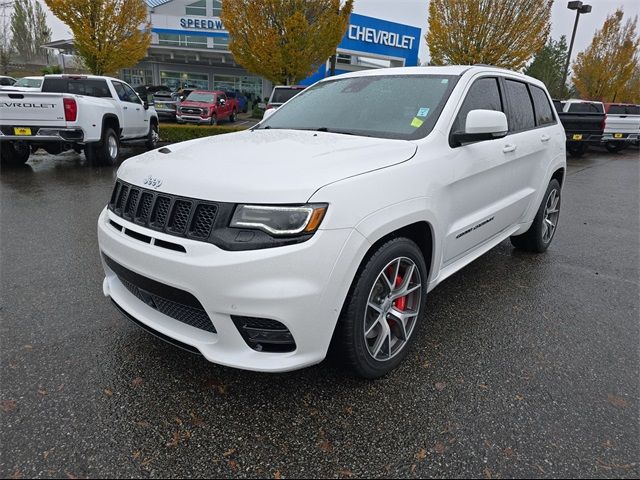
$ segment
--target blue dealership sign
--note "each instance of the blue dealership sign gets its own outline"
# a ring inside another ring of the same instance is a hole
[[[387,59],[403,60],[404,66],[418,66],[418,53],[422,29],[415,27],[357,14],[351,14],[349,25],[345,34],[338,48],[339,52],[348,54],[375,57]],[[303,85],[310,85],[323,78],[328,74],[324,63],[313,75],[299,83]],[[336,74],[345,73],[345,70],[337,70]]]
[[[419,28],[353,13],[350,18],[350,23],[343,39],[339,45],[338,49],[356,52],[366,55],[370,55],[400,58],[404,59],[405,66],[416,66],[418,61],[418,54],[421,32]]]

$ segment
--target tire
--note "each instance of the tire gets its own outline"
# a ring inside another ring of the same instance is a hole
[[[613,143],[608,141],[605,145],[605,147],[609,153],[617,153],[621,151],[627,146],[620,142]]]
[[[232,123],[236,121],[236,119],[237,111],[234,109],[231,114],[229,118],[229,121]]]
[[[333,342],[342,361],[354,374],[363,378],[372,379],[382,377],[397,367],[408,353],[413,338],[425,310],[426,300],[427,268],[421,251],[412,240],[401,237],[387,241],[363,262],[354,280],[342,310]],[[407,295],[394,300],[390,296],[392,284],[397,293],[401,293],[403,287],[411,289]],[[413,312],[403,321],[395,315],[404,312]],[[409,283],[405,285],[405,277],[412,270]],[[401,329],[401,324],[405,324],[405,332]],[[395,282],[390,281],[395,276]],[[385,316],[382,312],[388,312]]]
[[[113,166],[117,164],[120,147],[119,139],[115,132],[112,128],[107,127],[103,134],[102,142],[87,144],[85,147],[85,156],[90,164],[95,165]]]
[[[537,253],[543,253],[550,245],[555,235],[559,219],[561,203],[561,188],[559,182],[554,178],[549,184],[535,218],[529,230],[523,234],[510,237],[510,241],[515,248],[520,250]],[[554,226],[549,234],[549,224]]]
[[[567,150],[572,157],[576,157],[577,158],[582,157],[587,150],[587,145],[585,144],[571,144],[567,145]]]
[[[212,114],[210,121],[210,125],[213,126],[219,125],[218,124],[217,118],[215,114]]]
[[[0,161],[1,165],[14,166],[24,165],[28,161],[31,151],[31,149],[29,145],[25,143],[7,142],[2,142],[0,145]]]
[[[145,144],[148,150],[152,150],[156,148],[159,140],[159,127],[157,122],[151,121],[150,127],[147,138]]]

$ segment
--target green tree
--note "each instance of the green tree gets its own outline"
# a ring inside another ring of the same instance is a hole
[[[457,64],[474,64],[481,63],[518,70],[522,69],[528,60],[546,44],[550,29],[551,6],[554,0],[431,0],[429,4],[429,30],[425,37],[430,50],[432,65]]]
[[[532,62],[524,69],[524,73],[540,80],[544,82],[553,98],[563,99],[567,97],[568,91],[566,85],[562,85],[563,72],[566,60],[568,49],[564,34],[559,40],[550,39],[548,43],[536,54]]]
[[[582,98],[610,102],[628,102],[633,103],[640,102],[639,90],[640,78],[640,36],[636,33],[637,23],[637,16],[623,23],[624,13],[622,9],[618,9],[615,13],[607,17],[601,29],[595,34],[591,43],[587,49],[579,53],[572,66],[573,72],[573,82]]]
[[[74,36],[74,47],[88,69],[95,75],[115,74],[118,70],[135,65],[146,56],[151,39],[150,24],[147,15],[147,6],[143,0],[45,0],[52,12],[71,29]]]
[[[29,61],[33,60],[41,55],[41,46],[45,43],[49,42],[51,38],[51,31],[47,25],[45,12],[37,0],[15,0],[14,6],[10,21],[12,38],[12,44],[19,55],[24,61]]]
[[[341,8],[339,0],[229,0],[223,2],[221,18],[230,35],[229,49],[233,54],[236,61],[249,71],[267,78],[277,84],[293,84],[303,79],[311,74],[334,53],[346,30],[353,5],[353,0],[347,0]]]

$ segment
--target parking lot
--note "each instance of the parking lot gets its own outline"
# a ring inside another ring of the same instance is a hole
[[[108,199],[115,177],[115,169],[90,167],[75,153],[53,158],[36,154],[24,168],[1,170],[0,305],[1,370],[0,417],[2,421],[0,471],[2,477],[355,477],[640,477],[639,283],[639,161],[637,148],[617,154],[593,152],[583,158],[570,160],[559,230],[550,251],[540,256],[518,253],[506,241],[440,285],[428,297],[428,313],[409,356],[399,369],[380,381],[368,382],[347,377],[333,361],[290,374],[268,375],[222,368],[155,339],[122,317],[102,294],[102,274],[96,238],[96,218]]]

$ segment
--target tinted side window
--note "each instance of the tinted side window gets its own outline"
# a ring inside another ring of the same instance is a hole
[[[472,110],[479,109],[503,111],[503,107],[497,78],[482,78],[475,81],[469,90],[454,122],[452,132],[464,131],[467,114]]]
[[[114,89],[115,89],[119,99],[122,101],[128,101],[127,96],[127,95],[123,86],[120,82],[113,82]]]
[[[625,114],[626,112],[625,106],[621,105],[611,105],[608,112],[610,114]]]
[[[55,93],[67,93],[104,98],[112,98],[106,80],[98,79],[85,79],[58,77],[50,78],[45,77],[42,88],[42,92]]]
[[[139,104],[141,103],[140,99],[136,93],[130,86],[126,84],[121,84],[124,89],[126,97],[126,101]]]
[[[546,125],[555,123],[555,119],[547,95],[541,88],[531,85],[529,85],[534,104],[537,125]]]
[[[505,79],[506,96],[509,102],[509,112],[508,116],[509,130],[514,132],[535,128],[535,119],[533,107],[526,83]]]

